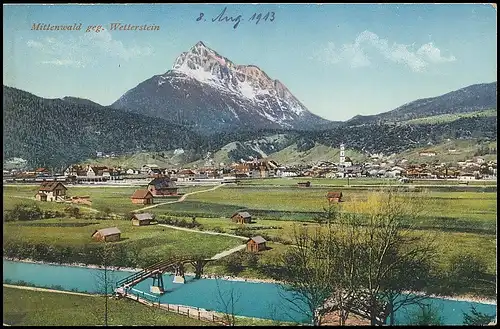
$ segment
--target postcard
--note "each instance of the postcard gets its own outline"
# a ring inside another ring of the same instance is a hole
[[[4,325],[340,325],[496,325],[497,73],[497,13],[496,4],[230,4],[141,4],[4,4],[3,9],[3,196],[4,240],[3,245]]]

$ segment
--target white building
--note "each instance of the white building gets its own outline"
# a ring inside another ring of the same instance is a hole
[[[339,163],[342,167],[345,163],[345,146],[342,142],[340,145],[340,156]]]

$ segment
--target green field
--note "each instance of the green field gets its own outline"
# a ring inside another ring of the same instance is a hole
[[[273,213],[278,212],[278,218],[286,219],[287,211],[291,216],[302,213],[305,218],[312,217],[312,212],[320,212],[328,204],[325,196],[329,189],[315,188],[304,189],[289,187],[278,188],[268,187],[227,187],[208,193],[196,194],[189,198],[190,202],[198,202],[196,206],[207,205],[203,209],[207,212],[215,211],[229,216],[232,211],[239,209],[251,209],[258,218],[272,218]],[[426,205],[425,212],[416,224],[425,226],[443,224],[451,227],[468,226],[464,223],[470,223],[470,227],[483,228],[487,230],[494,230],[496,226],[496,193],[464,192],[437,192],[431,191],[418,196],[420,201]],[[365,199],[370,190],[343,190],[344,207],[361,202]],[[158,207],[155,211],[175,211],[177,207],[187,207],[186,204],[172,204]],[[196,208],[193,203],[192,208]]]
[[[124,215],[132,211],[145,207],[144,205],[133,204],[130,198],[136,189],[145,189],[147,186],[127,187],[110,187],[88,186],[74,186],[68,185],[67,196],[89,196],[92,202],[92,206],[78,206],[86,212],[89,207],[97,211],[104,211],[108,210],[118,215]],[[4,210],[12,209],[15,205],[20,203],[37,204],[40,208],[50,210],[58,210],[62,211],[68,204],[45,202],[38,202],[33,198],[38,190],[38,185],[19,185],[17,186],[5,186],[3,189]],[[179,187],[178,193],[182,194],[207,189],[211,187],[201,186]],[[177,197],[170,197],[168,198],[156,198],[154,203],[173,201]]]
[[[451,186],[464,187],[455,180],[419,180],[417,179],[413,180],[411,184],[402,184],[395,179],[373,178],[366,178],[362,177],[358,178],[331,178],[292,177],[288,178],[275,178],[257,179],[239,180],[238,185],[244,186],[273,186],[277,187],[284,186],[297,186],[297,183],[311,181],[311,187],[357,187],[374,186],[374,185],[386,187],[397,186],[422,186],[431,187],[435,185],[447,185]],[[496,186],[496,181],[488,180],[475,180],[469,182],[469,185],[482,186]]]
[[[461,118],[476,117],[482,117],[497,116],[497,109],[490,109],[488,110],[477,111],[466,113],[458,113],[437,115],[433,116],[414,119],[402,122],[402,123],[413,124],[435,124],[440,123],[451,122],[457,120]]]
[[[3,323],[16,326],[104,326],[104,298],[96,296],[85,296],[27,290],[7,287],[3,287]],[[116,300],[110,298],[108,302],[108,324],[114,326],[200,326],[215,325],[212,323],[190,318],[170,312],[158,310],[127,299]]]
[[[81,220],[70,218],[62,219],[47,219],[34,221],[4,223],[4,244],[22,241],[31,244],[46,244],[81,248],[86,245],[101,245],[102,243],[92,241],[91,236],[95,230],[108,227],[117,227],[122,231],[121,240],[112,244],[123,244],[126,250],[140,248],[139,259],[146,259],[156,256],[166,259],[183,255],[190,255],[201,254],[210,257],[222,251],[242,244],[240,239],[221,236],[217,236],[177,230],[154,225],[138,227],[132,226],[130,221],[120,220],[107,220],[101,221]],[[69,223],[79,226],[65,226]]]
[[[253,217],[255,223],[244,225],[254,235],[262,235],[271,240],[272,249],[259,255],[259,264],[265,265],[271,262],[289,246],[273,242],[291,243],[294,227],[315,227],[314,218],[327,206],[326,193],[332,190],[343,191],[342,211],[363,213],[362,206],[371,191],[381,191],[379,186],[367,187],[333,188],[317,186],[325,180],[312,180],[313,188],[299,188],[295,186],[297,180],[283,179],[284,185],[267,184],[275,180],[259,180],[263,185],[227,185],[213,191],[191,195],[183,202],[158,206],[147,211],[155,214],[160,219],[170,218],[190,222],[194,215],[202,230],[219,231],[235,234],[241,226],[230,221],[229,217],[238,210],[248,210]],[[423,212],[416,218],[408,218],[406,224],[436,236],[440,264],[446,267],[451,256],[457,253],[470,253],[487,262],[489,274],[496,274],[496,192],[481,192],[481,187],[456,191],[426,186],[414,201],[422,206]],[[203,250],[207,257],[241,244],[241,239],[175,230],[157,226],[133,227],[129,221],[60,218],[25,222],[9,222],[4,224],[4,242],[18,241],[80,247],[86,244],[97,244],[89,239],[94,229],[116,226],[122,230],[123,240],[116,243],[124,245],[129,249],[139,249],[142,260],[156,256],[166,258],[183,254],[193,254]],[[96,200],[92,207],[109,207],[113,212],[122,213],[134,209],[129,197],[134,188],[69,187],[68,195],[90,195]],[[29,202],[21,197],[31,196],[36,187],[4,187],[4,208],[11,209],[15,203]],[[207,265],[206,273],[225,273],[224,260]],[[266,277],[265,273],[254,268],[246,268],[240,275],[250,277]],[[65,205],[45,202],[28,201],[47,209],[61,207]],[[198,187],[195,189],[207,189],[211,187]],[[78,222],[79,227],[71,227]]]
[[[349,211],[350,207],[366,199],[367,194],[380,187],[366,188],[347,187],[341,188],[321,187],[313,180],[311,188],[299,188],[293,185],[283,186],[264,185],[260,186],[249,185],[233,186],[225,186],[213,191],[188,196],[184,202],[161,205],[146,211],[159,215],[173,216],[229,218],[236,211],[248,209],[256,219],[270,219],[311,221],[327,205],[326,194],[331,190],[343,192],[343,208]],[[496,226],[496,193],[482,192],[474,188],[456,187],[467,190],[477,190],[468,192],[455,192],[430,188],[420,194],[419,199],[425,206],[425,212],[411,223],[423,228],[435,228],[468,232],[474,231],[482,233],[495,232]],[[132,204],[129,198],[135,187],[69,187],[67,195],[89,195],[93,201],[91,208],[100,211],[108,210],[112,213],[124,215],[133,210],[141,209],[145,206]],[[4,187],[4,209],[12,209],[15,204],[24,203],[35,204],[44,209],[63,210],[66,204],[30,201],[36,187],[18,186],[20,187]],[[194,187],[183,191],[203,190],[211,187]],[[156,203],[175,200],[169,199],[155,200]],[[91,212],[86,206],[81,206],[82,211]],[[277,180],[260,180],[265,183]],[[287,182],[296,180],[282,179]]]

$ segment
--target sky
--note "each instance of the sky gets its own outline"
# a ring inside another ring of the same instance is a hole
[[[47,99],[68,96],[85,98],[109,106],[126,92],[154,75],[163,74],[172,67],[176,58],[200,41],[237,64],[256,64],[272,78],[280,80],[311,112],[329,120],[347,120],[356,115],[370,115],[388,111],[417,99],[436,96],[474,84],[496,82],[497,61],[496,9],[487,4],[285,4],[246,5],[228,4],[142,4],[138,5],[3,5],[3,83]],[[81,31],[32,31],[33,23],[57,25],[81,24]],[[160,30],[140,31],[110,30],[111,23],[158,26]],[[212,20],[222,12],[226,6],[225,16],[234,17],[241,15],[241,22],[234,29],[234,22]],[[257,24],[251,17],[260,13],[262,18]],[[87,32],[88,26],[100,26],[105,30],[94,28]],[[269,12],[267,20],[262,19]]]

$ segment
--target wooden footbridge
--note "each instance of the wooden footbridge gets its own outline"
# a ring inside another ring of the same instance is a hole
[[[174,282],[179,283],[184,283],[184,266],[187,264],[191,264],[195,269],[195,278],[199,279],[203,273],[203,267],[209,262],[214,260],[212,259],[203,259],[181,258],[179,259],[171,259],[158,262],[147,267],[123,279],[119,280],[116,284],[117,288],[115,291],[120,294],[125,294],[129,288],[148,278],[153,278],[152,292],[154,287],[156,287],[154,292],[162,294],[164,292],[163,275],[165,273],[171,271],[175,274]]]

